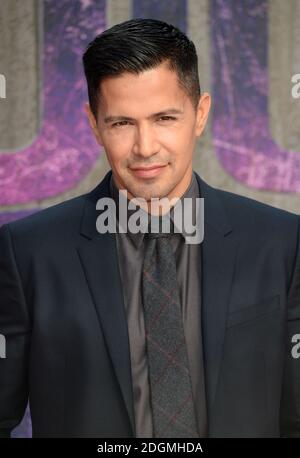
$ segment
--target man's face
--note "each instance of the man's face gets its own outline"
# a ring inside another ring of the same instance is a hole
[[[189,185],[192,173],[192,159],[195,145],[196,137],[200,135],[205,125],[210,106],[210,96],[206,93],[202,95],[196,112],[189,98],[178,84],[177,74],[169,70],[164,63],[159,66],[136,75],[125,73],[117,77],[110,77],[101,82],[101,98],[98,109],[98,117],[96,121],[87,104],[87,111],[90,123],[98,143],[104,147],[118,189],[127,189],[128,198],[141,197],[148,201],[152,198],[172,197],[180,197],[185,191]]]

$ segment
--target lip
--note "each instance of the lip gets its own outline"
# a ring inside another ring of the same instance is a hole
[[[161,173],[161,171],[168,165],[166,164],[164,165],[154,165],[150,167],[144,168],[135,168],[130,170],[136,175],[136,176],[144,178],[151,178],[156,176]]]

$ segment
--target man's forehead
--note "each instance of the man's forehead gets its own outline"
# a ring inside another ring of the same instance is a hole
[[[176,80],[172,80],[174,84],[160,78],[156,78],[154,83],[150,77],[143,81],[137,79],[131,80],[128,84],[120,78],[115,77],[110,80],[106,79],[101,85],[99,101],[101,106],[102,117],[105,118],[105,122],[110,122],[117,117],[128,118],[134,117],[151,118],[168,113],[169,114],[180,115],[184,113],[187,96]]]

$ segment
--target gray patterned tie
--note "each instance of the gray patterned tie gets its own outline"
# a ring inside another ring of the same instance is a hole
[[[171,239],[172,233],[151,233],[145,233],[145,254],[142,277],[142,291],[149,372],[151,400],[153,416],[154,437],[175,438],[187,438],[199,437],[194,407],[188,359],[184,333],[181,308],[177,281],[175,257],[172,248]]]

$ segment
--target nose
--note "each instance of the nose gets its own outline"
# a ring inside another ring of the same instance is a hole
[[[145,122],[145,123],[140,124],[136,130],[135,139],[133,150],[135,154],[146,158],[151,156],[157,152],[157,146],[155,138],[155,134],[153,130],[153,127]]]

